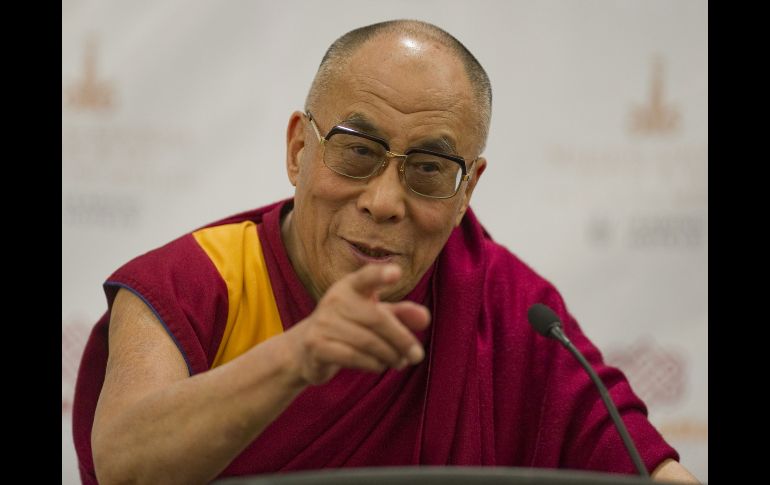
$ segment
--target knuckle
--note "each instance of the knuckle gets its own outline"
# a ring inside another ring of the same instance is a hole
[[[321,303],[325,306],[329,305],[333,306],[339,304],[341,300],[341,292],[337,284],[335,284],[330,288],[322,298],[322,302]]]
[[[385,326],[389,324],[390,318],[390,314],[384,307],[379,304],[375,304],[371,309],[369,313],[370,313],[371,317],[369,321],[369,326]]]
[[[340,356],[342,360],[345,365],[351,366],[355,365],[357,358],[357,352],[353,349],[349,347],[344,347],[340,352]]]
[[[311,360],[318,360],[321,349],[320,341],[317,339],[308,339],[305,343],[305,356]]]
[[[317,309],[315,313],[314,324],[315,329],[325,329],[331,327],[336,320],[334,310],[326,306]]]
[[[376,353],[382,349],[379,343],[376,338],[372,336],[368,336],[363,339],[361,343],[361,348],[367,352],[368,354],[372,354]]]

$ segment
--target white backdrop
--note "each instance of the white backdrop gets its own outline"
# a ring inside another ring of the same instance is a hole
[[[106,307],[100,284],[114,269],[133,257],[212,220],[292,195],[284,170],[284,133],[290,112],[302,108],[306,92],[326,47],[342,33],[365,24],[396,18],[417,18],[435,23],[461,39],[487,69],[494,91],[492,126],[486,153],[489,165],[474,194],[472,206],[491,234],[559,287],[571,311],[610,362],[621,367],[650,408],[651,419],[682,455],[682,462],[702,480],[708,480],[707,326],[708,322],[708,119],[707,2],[700,0],[618,2],[604,0],[562,1],[497,1],[415,0],[311,2],[148,0],[65,0],[62,4],[62,483],[79,482],[71,431],[71,402],[76,370],[87,332]]]

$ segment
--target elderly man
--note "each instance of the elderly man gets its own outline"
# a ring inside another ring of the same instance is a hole
[[[76,391],[74,431],[83,482],[201,483],[222,476],[317,468],[422,464],[557,467],[634,473],[633,467],[589,377],[557,344],[534,335],[525,319],[528,306],[540,301],[553,307],[565,323],[565,331],[590,360],[608,386],[649,470],[659,477],[693,478],[677,463],[678,456],[646,419],[646,410],[620,372],[603,364],[597,350],[583,335],[554,288],[490,238],[469,209],[470,198],[488,162],[481,156],[489,126],[492,93],[486,73],[469,51],[444,30],[418,21],[393,21],[356,29],[337,40],[325,55],[309,93],[305,111],[292,113],[287,127],[287,174],[296,191],[293,199],[227,218],[184,236],[123,266],[105,282],[110,311],[98,322],[86,347]]]

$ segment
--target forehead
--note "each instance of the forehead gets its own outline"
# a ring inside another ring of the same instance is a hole
[[[408,142],[420,137],[428,136],[449,138],[460,147],[472,144],[471,134],[478,119],[472,89],[462,62],[445,46],[436,42],[405,35],[398,36],[388,35],[373,39],[358,48],[339,68],[322,100],[323,108],[335,123],[352,117],[363,117],[382,135]]]

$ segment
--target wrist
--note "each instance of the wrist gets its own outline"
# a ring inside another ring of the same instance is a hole
[[[275,338],[277,346],[276,353],[278,364],[282,378],[288,388],[300,392],[310,384],[304,376],[302,364],[301,353],[296,333],[296,325],[295,327]]]

